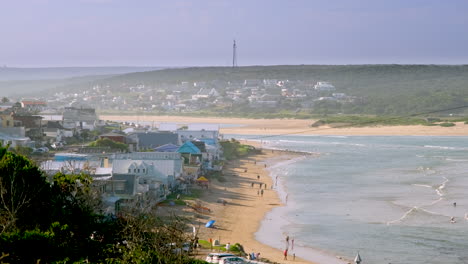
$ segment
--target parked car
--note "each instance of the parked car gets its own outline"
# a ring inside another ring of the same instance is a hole
[[[225,257],[221,257],[219,260],[218,264],[245,264],[250,262],[246,259],[240,257],[234,256],[229,256]]]
[[[32,153],[35,154],[39,154],[49,152],[49,149],[46,147],[42,147],[40,148],[34,149]]]
[[[188,242],[186,242],[182,244],[182,247],[177,247],[176,243],[170,243],[166,245],[171,248],[172,252],[175,254],[179,254],[183,253],[187,254],[191,253],[193,249],[192,248],[191,244]]]
[[[205,261],[209,263],[219,263],[219,260],[223,257],[236,257],[235,255],[228,253],[209,253],[206,258]]]

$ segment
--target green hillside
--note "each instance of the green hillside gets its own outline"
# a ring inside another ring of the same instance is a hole
[[[468,104],[468,65],[314,65],[299,65],[297,66],[258,66],[233,68],[229,67],[212,67],[169,69],[158,71],[135,73],[116,76],[104,81],[114,87],[124,83],[128,85],[135,84],[157,85],[163,83],[178,83],[184,81],[193,82],[202,81],[209,82],[214,80],[225,81],[242,81],[248,79],[266,79],[299,80],[312,82],[321,81],[329,81],[337,88],[337,92],[364,98],[361,103],[352,105],[326,105],[329,113],[340,112],[348,114],[363,114],[396,115],[437,110]]]

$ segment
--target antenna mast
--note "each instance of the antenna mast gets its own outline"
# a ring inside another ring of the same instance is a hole
[[[233,52],[232,65],[233,69],[235,67],[237,67],[237,53],[236,51],[237,47],[235,39],[233,42]]]

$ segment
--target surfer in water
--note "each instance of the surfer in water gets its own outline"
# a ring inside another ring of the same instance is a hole
[[[451,223],[456,223],[455,217],[452,216],[450,220]]]

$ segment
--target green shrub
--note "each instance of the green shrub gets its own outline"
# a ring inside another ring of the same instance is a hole
[[[451,127],[455,126],[455,124],[450,122],[446,122],[438,124],[442,127]]]

